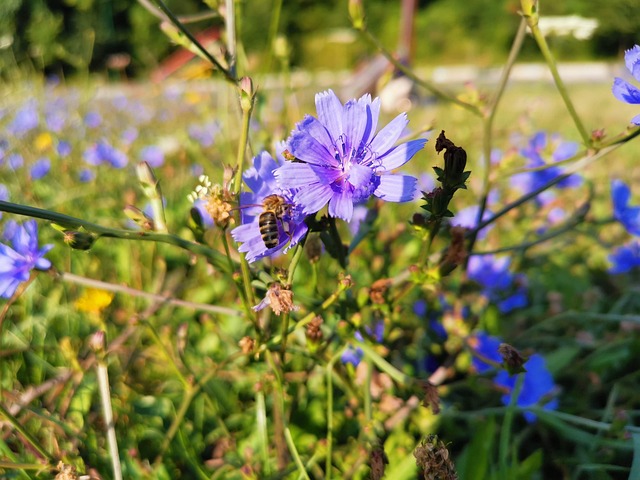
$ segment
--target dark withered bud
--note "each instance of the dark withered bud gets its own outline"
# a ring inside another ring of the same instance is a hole
[[[147,215],[141,210],[131,205],[127,205],[123,210],[126,216],[131,220],[141,227],[144,231],[152,231],[155,229],[155,225],[153,219]]]
[[[392,283],[390,279],[384,278],[376,281],[371,285],[369,294],[371,299],[372,303],[377,304],[381,304],[385,303],[385,295]]]
[[[304,248],[310,263],[316,263],[319,261],[322,254],[322,243],[318,235],[309,235],[305,243]]]
[[[433,414],[436,415],[440,412],[440,401],[438,392],[437,387],[428,381],[423,381],[425,382],[421,382],[421,386],[424,392],[424,396],[422,401],[422,405],[426,408],[431,408]]]
[[[440,272],[441,276],[446,276],[458,266],[464,262],[467,256],[466,246],[464,241],[465,237],[466,229],[459,226],[455,226],[450,229],[451,237],[451,242],[447,249],[446,254],[443,258],[440,268]]]
[[[438,175],[438,180],[442,183],[444,188],[453,190],[461,188],[466,188],[465,183],[470,173],[465,171],[467,159],[466,151],[461,147],[456,146],[453,142],[446,138],[444,130],[441,132],[436,142],[435,148],[438,153],[445,149],[444,158],[444,170],[434,166],[434,169]]]
[[[510,345],[502,342],[499,346],[498,351],[502,357],[503,361],[503,365],[511,375],[519,373],[526,372],[525,368],[523,367],[525,360],[518,351],[518,350]]]
[[[369,458],[370,472],[370,480],[379,480],[384,477],[385,469],[389,462],[388,458],[382,446],[378,445],[379,446],[374,446],[370,452]]]
[[[238,343],[239,346],[243,354],[247,355],[251,353],[252,353],[253,350],[255,346],[255,340],[248,336],[244,336]]]
[[[421,471],[422,477],[426,480],[457,480],[458,478],[453,462],[450,457],[449,452],[444,442],[440,441],[436,435],[429,435],[427,438],[423,439],[421,443],[414,451],[414,455],[417,465]]]
[[[323,337],[321,326],[323,322],[322,317],[316,316],[306,327],[306,336],[308,345],[314,347],[318,345],[322,341]]]
[[[97,237],[93,233],[68,230],[63,232],[63,241],[73,249],[82,250],[89,250],[93,245]]]

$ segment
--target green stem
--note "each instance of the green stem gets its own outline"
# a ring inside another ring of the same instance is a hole
[[[35,450],[53,466],[56,462],[55,458],[45,450],[37,439],[32,436],[30,432],[26,430],[18,420],[0,403],[0,416],[4,417],[13,427],[27,441],[31,447]]]
[[[386,49],[374,35],[370,33],[366,27],[358,28],[354,26],[355,29],[399,71],[416,83],[429,91],[440,99],[457,105],[465,109],[478,116],[482,115],[481,110],[476,106],[463,101],[448,93],[440,89],[430,82],[420,78],[409,68],[396,59],[393,54]]]
[[[327,451],[325,461],[325,480],[330,480],[332,472],[332,456],[333,434],[333,367],[336,361],[340,359],[347,347],[346,345],[330,358],[326,366],[327,398],[327,430],[326,447]]]
[[[520,394],[524,381],[524,374],[520,373],[517,378],[512,392],[509,404],[506,409],[501,429],[499,448],[499,461],[501,477],[502,480],[508,480],[512,477],[509,474],[509,458],[511,451],[511,430],[514,417],[517,410],[517,400]]]
[[[162,0],[154,0],[154,1],[162,12],[168,17],[173,25],[184,35],[189,39],[192,43],[211,64],[215,66],[218,70],[222,72],[226,80],[233,84],[237,84],[238,80],[232,73],[232,72],[222,66],[201,44],[189,31],[171,11]]]
[[[285,432],[285,438],[291,454],[298,469],[300,476],[305,479],[310,480],[310,478],[302,461],[301,460],[298,452],[294,442],[289,428],[285,426],[284,434]]]
[[[525,17],[528,23],[533,36],[544,57],[559,92],[572,119],[580,134],[586,147],[592,146],[592,140],[590,135],[583,124],[570,98],[566,87],[559,74],[555,60],[549,48],[545,38],[540,31],[536,15],[536,17]]]
[[[104,419],[107,431],[107,441],[112,464],[113,474],[115,480],[122,480],[122,471],[119,454],[112,407],[107,366],[103,357],[96,364],[98,382],[102,407]]]
[[[204,245],[188,241],[176,235],[151,232],[125,230],[106,227],[71,216],[51,211],[4,201],[0,201],[0,211],[46,220],[61,225],[67,229],[74,230],[82,229],[95,234],[99,237],[141,241],[151,241],[173,245],[207,258],[216,269],[225,273],[231,273],[225,255]]]
[[[304,238],[302,241],[296,245],[293,257],[290,264],[288,273],[287,282],[288,286],[292,285],[295,271],[304,250]],[[290,316],[289,311],[288,313],[283,314],[281,336],[282,336],[281,351],[280,353],[283,364],[285,355],[288,335]]]
[[[236,159],[236,170],[233,191],[236,196],[240,193],[242,184],[242,175],[244,167],[244,162],[246,154],[250,122],[251,115],[254,103],[254,99],[252,95],[250,102],[250,106],[242,108],[242,123]],[[245,92],[241,91],[238,93],[241,97],[244,95],[249,95]],[[242,100],[239,104],[243,105]]]
[[[522,18],[515,37],[506,63],[501,75],[497,90],[489,106],[488,115],[484,118],[483,125],[483,146],[484,166],[481,199],[476,221],[476,225],[482,220],[486,207],[489,193],[491,189],[491,157],[493,141],[493,126],[499,103],[504,93],[511,72],[522,46],[525,37],[527,21]],[[467,248],[468,252],[472,252],[479,232],[473,231],[470,236]]]

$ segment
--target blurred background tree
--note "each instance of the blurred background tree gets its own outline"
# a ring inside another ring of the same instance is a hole
[[[159,20],[139,3],[128,0],[1,0],[0,5],[0,73],[6,79],[16,72],[43,72],[47,74],[69,74],[105,72],[112,68],[125,70],[128,77],[143,77],[158,66],[175,48],[157,27]],[[420,0],[415,17],[417,36],[415,50],[417,62],[433,64],[471,63],[478,65],[498,64],[505,58],[518,18],[516,0]],[[288,0],[282,7],[279,29],[291,46],[291,65],[307,69],[347,69],[368,54],[368,49],[349,28],[346,0]],[[585,60],[611,57],[640,41],[640,0],[614,0],[594,3],[589,0],[571,0],[564,2],[543,2],[540,7],[543,15],[576,15],[597,20],[599,25],[594,35],[586,41],[567,36],[551,38],[554,50],[559,59]],[[238,30],[249,61],[258,64],[264,60],[268,45],[269,28],[276,0],[245,0],[236,2],[242,14]],[[391,48],[397,44],[401,1],[366,0],[367,21],[378,37]],[[194,0],[166,0],[169,6],[178,16],[205,12],[223,2]],[[189,28],[195,33],[221,25],[221,19],[210,19],[189,23]],[[532,42],[524,48],[525,59],[537,60],[537,49]]]

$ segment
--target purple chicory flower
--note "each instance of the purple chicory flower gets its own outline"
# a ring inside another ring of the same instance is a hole
[[[100,126],[102,122],[102,118],[100,114],[99,113],[94,111],[90,111],[85,115],[84,120],[85,125],[90,128],[96,128]]]
[[[62,140],[58,141],[57,150],[58,155],[62,158],[66,157],[71,153],[72,149],[72,147],[70,143],[66,141]]]
[[[362,349],[358,347],[349,346],[344,352],[341,357],[342,363],[347,364],[349,363],[356,367],[358,366],[364,355]],[[384,332],[384,321],[377,321],[372,328],[369,326],[365,327],[366,332],[378,343],[382,343]],[[354,337],[360,342],[364,342],[364,339],[360,331],[355,331]]]
[[[84,168],[79,172],[78,177],[80,181],[81,182],[86,183],[91,181],[95,178],[95,174],[94,170],[88,168]]]
[[[91,165],[96,166],[101,164],[108,163],[116,168],[122,168],[126,166],[128,162],[128,159],[126,154],[110,145],[106,140],[101,140],[84,151],[83,157],[86,162]]]
[[[143,148],[140,152],[140,159],[147,162],[151,167],[156,168],[162,166],[164,162],[164,154],[163,149],[155,145],[151,145]]]
[[[20,283],[29,279],[31,270],[36,269],[45,270],[50,268],[51,262],[43,257],[54,245],[46,245],[42,248],[38,247],[37,226],[36,220],[30,220],[19,226],[14,222],[7,226],[5,233],[5,237],[11,246],[0,243],[0,297],[9,298],[14,294]]]
[[[640,242],[635,241],[617,248],[609,257],[609,259],[613,265],[608,271],[612,274],[620,274],[627,273],[635,268],[640,267]]]
[[[332,90],[317,94],[315,99],[318,118],[308,115],[298,124],[287,141],[287,148],[297,161],[286,161],[275,173],[279,186],[284,189],[298,189],[294,199],[306,214],[315,214],[328,203],[330,215],[350,222],[354,206],[373,195],[388,201],[401,202],[413,200],[417,181],[415,177],[409,175],[391,174],[393,170],[405,164],[425,145],[426,139],[418,139],[394,146],[408,123],[406,114],[402,113],[376,134],[380,105],[378,97],[372,101],[370,95],[365,95],[358,100],[351,100],[343,105]]]
[[[7,130],[10,134],[18,137],[22,137],[39,125],[39,115],[37,103],[33,100],[30,100],[17,112],[12,122],[7,126]]]
[[[12,170],[16,170],[22,167],[24,163],[24,159],[21,154],[15,153],[11,153],[7,158],[7,163]]]
[[[546,402],[541,406],[545,410],[554,410],[558,408],[559,402],[557,398],[551,398],[556,388],[551,374],[547,368],[543,357],[538,354],[533,354],[524,365],[526,371],[518,375],[524,375],[523,383],[516,402],[519,407],[526,407],[538,405],[542,402]],[[507,389],[509,392],[502,397],[502,402],[505,406],[510,404],[512,393],[516,383],[517,375],[510,375],[506,370],[501,370],[496,376],[494,380],[495,384]],[[537,417],[534,413],[527,411],[522,413],[529,424],[535,421]]]
[[[280,188],[276,182],[273,171],[279,166],[269,153],[263,152],[253,158],[253,166],[243,173],[243,179],[252,191],[240,193],[241,219],[242,224],[232,230],[231,234],[235,241],[242,244],[238,251],[246,253],[247,262],[253,262],[266,256],[271,256],[281,252],[285,253],[299,242],[306,235],[308,228],[304,221],[305,216],[294,198],[296,191],[292,189]],[[286,211],[278,223],[278,242],[275,248],[267,248],[260,232],[259,217],[264,212],[263,203],[266,197],[272,195],[278,195],[282,197],[287,206]]]
[[[498,350],[499,347],[502,342],[501,339],[487,334],[487,333],[480,331],[471,336],[467,340],[469,346],[483,357],[500,364],[502,363],[502,357]],[[495,368],[495,366],[488,363],[473,355],[472,360],[472,365],[477,373],[482,374]]]
[[[469,259],[467,272],[468,278],[477,282],[483,287],[483,294],[491,301],[497,304],[500,312],[507,313],[514,309],[523,307],[527,305],[527,299],[525,283],[526,278],[523,274],[517,275],[509,271],[510,263],[510,258],[506,256],[500,257],[496,257],[492,255],[485,255],[481,256],[475,255]]]
[[[526,147],[520,150],[520,154],[528,160],[526,167],[533,169],[545,167],[539,170],[517,174],[512,177],[512,182],[526,194],[536,190],[562,174],[562,167],[550,166],[555,162],[565,160],[575,155],[578,150],[578,144],[574,142],[566,142],[556,135],[549,135],[545,132],[538,132],[530,138]],[[580,185],[583,181],[579,175],[575,174],[562,180],[555,185],[558,188],[572,188]],[[547,190],[535,197],[539,205],[546,205],[555,198],[555,192]],[[550,153],[550,162],[545,161],[544,157]]]
[[[37,180],[42,178],[48,174],[50,170],[51,166],[50,159],[46,157],[42,157],[35,162],[32,166],[30,171],[30,175],[32,180]]]
[[[640,89],[621,78],[615,77],[612,89],[612,93],[618,100],[630,104],[640,104]],[[640,81],[640,45],[634,45],[634,47],[625,51],[625,63],[626,67],[636,81]],[[640,114],[631,119],[631,124],[640,125]]]
[[[630,187],[620,180],[613,180],[611,183],[611,192],[614,217],[624,226],[628,233],[633,235],[640,236],[640,206],[629,206],[631,195]]]

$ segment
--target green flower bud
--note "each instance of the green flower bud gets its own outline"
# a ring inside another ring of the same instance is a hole
[[[81,250],[89,250],[93,245],[96,239],[96,236],[92,234],[87,232],[73,231],[68,230],[64,231],[64,235],[63,239],[65,243],[74,249]]]

